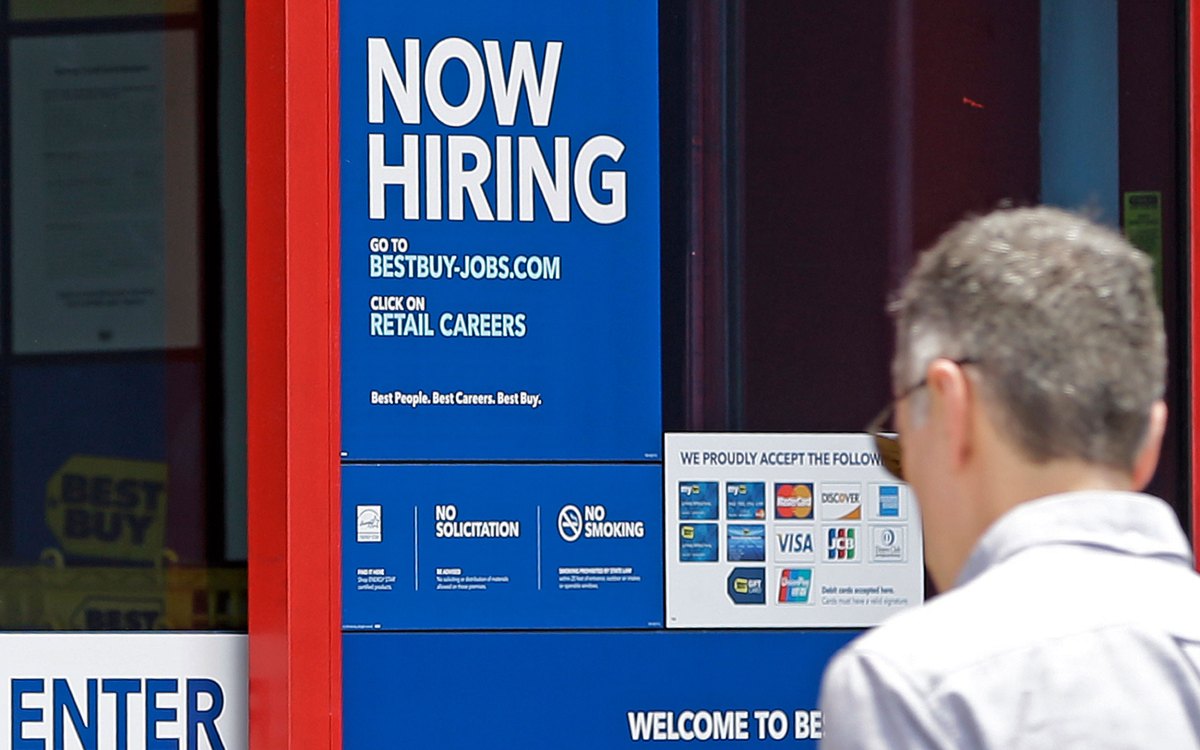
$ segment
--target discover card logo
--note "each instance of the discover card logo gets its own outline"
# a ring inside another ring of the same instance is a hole
[[[822,484],[820,496],[821,521],[857,520],[862,518],[862,500],[861,495],[862,485],[857,484]]]

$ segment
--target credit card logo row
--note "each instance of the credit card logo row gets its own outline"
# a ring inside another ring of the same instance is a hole
[[[903,563],[908,561],[907,528],[901,525],[868,526],[865,530],[860,526],[826,526],[819,530],[812,528],[796,528],[776,529],[770,535],[762,524],[730,524],[723,526],[711,523],[681,523],[679,527],[679,562],[684,563],[710,563],[724,560],[728,562],[796,562],[855,563],[864,560],[874,563]]]
[[[772,504],[767,506],[767,483],[759,481],[724,482],[724,503],[721,502],[720,481],[681,481],[678,486],[677,505],[680,520],[765,520],[769,517],[782,521],[797,520],[851,521],[865,519],[902,520],[907,517],[907,489],[901,484],[867,484],[848,482],[771,482]]]
[[[727,595],[734,605],[766,604],[768,600],[767,589],[769,585],[767,580],[768,570],[764,568],[752,567],[739,567],[732,570],[726,580]],[[774,572],[777,582],[775,601],[779,604],[810,604],[813,600],[813,570],[809,568],[783,568]]]

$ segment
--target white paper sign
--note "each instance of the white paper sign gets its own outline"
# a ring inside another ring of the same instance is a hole
[[[176,747],[180,750],[245,750],[248,745],[248,639],[246,635],[165,633],[161,634],[0,634],[0,706],[0,744],[21,746],[22,740],[39,747],[62,747],[66,750],[143,750],[148,747]]]
[[[197,105],[195,39],[190,31],[23,37],[11,42],[12,150],[12,304],[14,349],[18,354],[194,347],[199,343],[199,284]]]
[[[885,473],[871,437],[860,434],[819,434],[676,433],[666,435],[665,491],[666,607],[668,628],[758,627],[859,627],[875,625],[898,610],[922,603],[924,582],[921,527],[910,489]]]

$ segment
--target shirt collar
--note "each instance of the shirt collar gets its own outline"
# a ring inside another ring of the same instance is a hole
[[[1145,494],[1124,492],[1090,491],[1053,495],[1022,503],[993,523],[976,544],[956,583],[956,587],[966,584],[989,568],[1026,549],[1037,546],[1061,544],[1089,546],[1139,556],[1167,558],[1184,565],[1191,565],[1191,552],[1173,510],[1162,500]]]

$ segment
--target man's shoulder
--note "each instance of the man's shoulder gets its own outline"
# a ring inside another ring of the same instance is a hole
[[[1147,639],[1200,641],[1200,577],[1182,566],[1082,549],[1066,551],[1042,548],[1026,552],[990,569],[967,584],[939,596],[920,607],[897,614],[854,642],[850,648],[862,657],[885,660],[917,682],[934,680],[958,670],[1019,654],[1058,650],[1063,640],[1098,632],[1127,632],[1140,641]]]
[[[979,659],[990,649],[989,640],[981,631],[988,624],[988,612],[995,613],[991,602],[981,600],[987,598],[983,587],[967,587],[943,594],[919,607],[896,614],[881,625],[859,637],[846,650],[868,660],[882,659],[917,683],[922,683]]]

